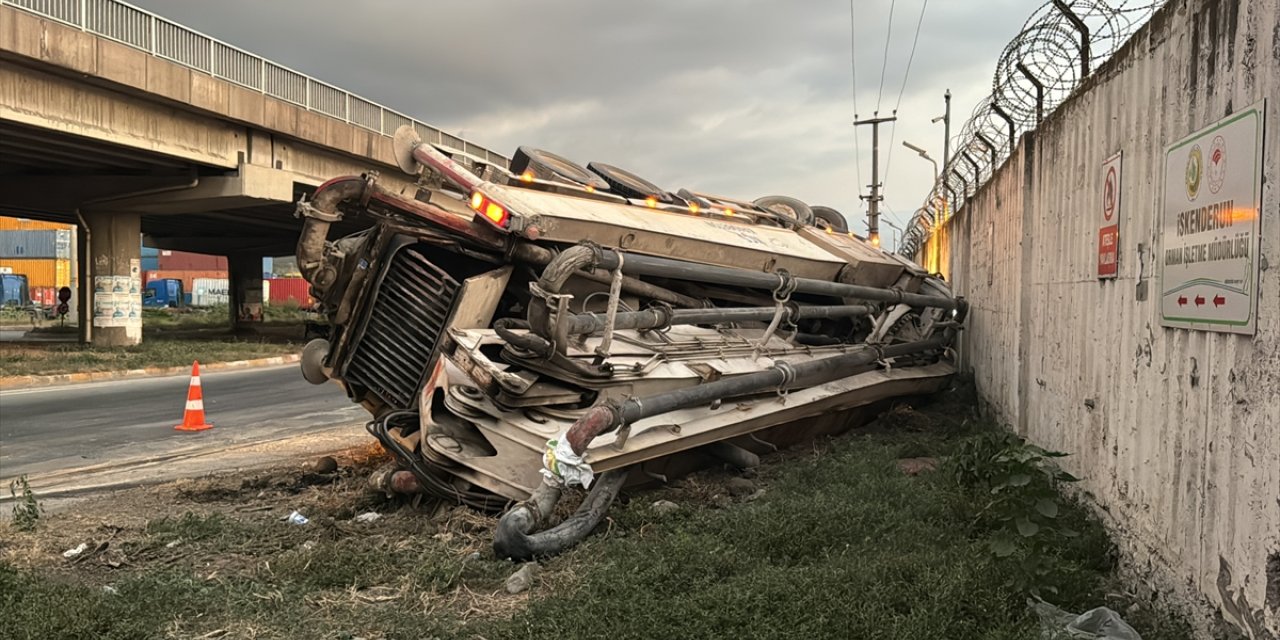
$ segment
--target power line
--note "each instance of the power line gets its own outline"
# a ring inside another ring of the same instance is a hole
[[[915,33],[904,76],[903,81],[897,101],[894,110],[896,112],[901,102],[907,83],[918,42],[924,15],[927,9],[928,0],[924,0],[919,16]]]
[[[880,80],[880,85],[877,100],[876,112],[877,116],[880,109],[886,69],[893,22],[893,16],[896,0],[892,0],[888,17],[888,21],[882,65],[882,70]]]
[[[924,16],[927,9],[928,0],[924,0],[920,12],[915,33],[913,39],[912,45],[899,94],[893,112],[895,116],[901,102],[907,84],[919,37]],[[885,172],[887,180],[891,166],[891,163],[896,131],[896,123],[891,127],[890,138],[890,145],[886,162]]]
[[[854,84],[854,120],[858,119],[858,24],[854,19],[854,0],[849,0],[849,55],[850,67]],[[858,173],[858,202],[863,198],[863,148],[858,141],[858,127],[854,127],[854,165]]]

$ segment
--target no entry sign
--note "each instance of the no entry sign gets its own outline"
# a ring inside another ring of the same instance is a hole
[[[1118,274],[1119,224],[1120,220],[1121,153],[1117,152],[1102,164],[1103,185],[1100,207],[1101,214],[1098,238],[1097,274],[1098,279],[1116,278]]]

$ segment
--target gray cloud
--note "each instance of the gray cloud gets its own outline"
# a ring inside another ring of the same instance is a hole
[[[216,3],[187,0],[138,0],[147,9],[508,154],[521,144],[547,148],[580,161],[599,160],[621,165],[672,189],[683,186],[745,198],[780,192],[837,208],[862,224],[858,185],[870,182],[870,129],[857,131],[859,153],[855,154],[850,63],[850,6],[845,0],[766,1],[762,0],[657,0],[641,4],[582,0],[431,2],[376,0],[358,4],[323,0],[222,0]],[[882,128],[881,154],[887,205],[902,223],[925,197],[932,179],[930,165],[900,146],[903,139],[922,145],[941,161],[941,125],[928,124],[942,110],[942,90],[953,89],[953,134],[989,88],[998,53],[1039,3],[1012,0],[934,1],[929,5],[890,145],[890,129]],[[883,90],[879,84],[889,0],[855,0],[859,116],[869,117],[878,99],[884,116],[897,102],[921,0],[897,2]]]

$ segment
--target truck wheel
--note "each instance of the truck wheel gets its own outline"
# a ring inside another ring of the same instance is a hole
[[[589,162],[587,168],[605,180],[613,193],[627,198],[644,199],[651,197],[662,203],[669,203],[673,201],[672,197],[667,192],[650,182],[626,170],[607,164],[595,162]]]
[[[848,224],[846,218],[839,212],[831,207],[821,206],[812,206],[812,210],[815,217],[815,224],[822,227],[824,222],[835,232],[844,233],[848,232]]]
[[[760,197],[752,203],[762,208],[794,219],[803,225],[812,225],[814,220],[814,212],[807,204],[797,199],[785,196],[775,196]]]
[[[518,148],[510,163],[510,171],[518,176],[529,172],[536,178],[577,183],[599,189],[609,189],[609,184],[600,177],[568,159],[550,152],[534,148],[522,146]]]

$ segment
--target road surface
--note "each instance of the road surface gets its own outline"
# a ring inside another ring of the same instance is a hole
[[[268,368],[205,373],[201,376],[206,414],[214,429],[198,432],[180,432],[172,428],[182,420],[189,380],[187,376],[144,378],[55,387],[0,391],[0,477],[10,478],[22,474],[38,474],[150,455],[160,455],[176,449],[202,445],[230,444],[366,421],[368,413],[348,400],[336,384],[315,386],[305,382],[295,364]]]

